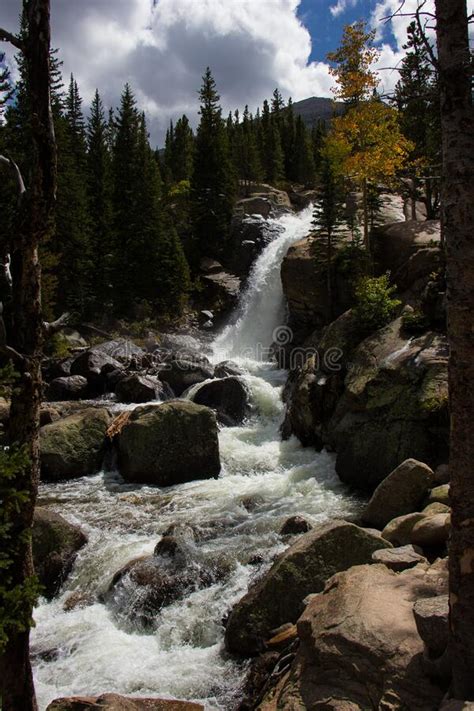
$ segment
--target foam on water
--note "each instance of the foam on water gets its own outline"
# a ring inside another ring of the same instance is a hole
[[[233,358],[245,369],[245,380],[252,394],[253,415],[243,426],[223,428],[219,436],[223,472],[217,480],[196,481],[164,489],[126,484],[117,473],[103,473],[78,480],[41,485],[40,500],[82,526],[89,538],[89,544],[80,552],[73,571],[59,597],[51,602],[42,601],[35,613],[37,625],[32,634],[32,651],[35,662],[35,677],[41,711],[54,697],[78,694],[95,694],[111,691],[126,694],[170,697],[201,701],[208,711],[231,711],[236,707],[246,665],[227,656],[223,648],[223,618],[247,589],[249,584],[285,546],[278,533],[287,516],[301,514],[313,522],[354,513],[359,503],[349,495],[334,473],[333,456],[302,447],[294,437],[282,442],[279,433],[284,408],[281,398],[286,373],[260,357],[271,342],[274,329],[283,322],[284,310],[279,273],[282,259],[289,245],[307,233],[311,216],[310,208],[298,215],[285,215],[278,220],[281,230],[258,258],[232,326],[224,330],[214,342],[214,361]],[[151,554],[163,531],[172,523],[184,523],[197,526],[207,534],[194,544],[193,555],[199,565],[215,561],[226,566],[227,574],[212,586],[196,590],[162,610],[148,634],[122,623],[108,606],[99,602],[64,613],[62,605],[72,590],[99,596],[106,591],[113,574],[134,557]],[[255,566],[256,555],[263,562]]]

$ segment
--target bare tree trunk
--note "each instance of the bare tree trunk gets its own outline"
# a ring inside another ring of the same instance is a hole
[[[441,89],[442,152],[443,156],[442,205],[442,228],[444,232],[447,254],[448,304],[448,330],[451,353],[449,371],[451,426],[450,474],[451,478],[452,528],[449,557],[450,569],[450,621],[453,668],[452,696],[464,700],[474,700],[474,384],[474,141],[474,121],[471,90],[471,69],[469,51],[466,0],[436,0],[438,58]]]
[[[26,57],[33,143],[33,159],[31,185],[26,193],[18,238],[13,244],[12,263],[12,293],[14,328],[14,341],[11,345],[23,356],[18,382],[12,397],[9,428],[9,436],[11,443],[25,448],[29,458],[28,465],[16,475],[13,487],[28,492],[28,499],[20,508],[15,519],[13,536],[19,541],[13,564],[13,585],[26,586],[34,574],[30,538],[27,534],[31,531],[39,478],[39,418],[41,395],[41,362],[43,338],[43,322],[41,308],[41,273],[38,258],[39,245],[51,231],[56,188],[56,151],[50,101],[50,0],[25,0],[24,5],[28,22],[28,33],[20,47]],[[18,632],[13,630],[10,634],[2,660],[1,692],[2,696],[2,711],[37,711],[29,654],[29,630],[26,624],[26,630]],[[33,612],[30,605],[23,612],[28,622]]]

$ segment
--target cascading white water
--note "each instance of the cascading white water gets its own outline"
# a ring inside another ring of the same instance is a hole
[[[60,596],[51,602],[42,601],[35,614],[37,624],[31,638],[40,711],[55,697],[113,691],[125,694],[170,697],[201,701],[208,711],[231,711],[236,708],[245,666],[228,657],[223,650],[223,617],[246,590],[251,580],[285,547],[278,533],[286,517],[299,513],[315,523],[331,517],[350,515],[359,504],[351,498],[335,476],[332,455],[302,448],[295,438],[282,442],[278,433],[283,413],[281,394],[287,373],[264,359],[265,349],[270,345],[274,329],[283,323],[284,305],[280,282],[280,265],[288,246],[307,233],[311,217],[310,208],[297,215],[285,215],[276,221],[282,229],[257,259],[233,325],[217,337],[214,344],[214,360],[233,358],[245,369],[245,380],[251,392],[254,414],[243,426],[223,428],[219,434],[222,469],[219,479],[194,482],[164,489],[126,485],[117,474],[103,473],[79,480],[42,485],[39,500],[82,526],[89,538],[89,544],[82,550]],[[227,571],[223,578],[162,609],[151,632],[146,633],[117,616],[112,608],[99,601],[114,573],[134,557],[151,554],[160,535],[171,523],[187,523],[205,533],[192,547],[193,560],[204,567],[218,565]],[[62,605],[73,590],[91,594],[94,603],[65,612]]]
[[[285,312],[280,273],[282,260],[291,244],[309,233],[312,217],[312,207],[310,206],[297,215],[289,213],[272,221],[282,230],[266,247],[256,261],[249,279],[248,286],[243,295],[238,309],[236,322],[226,327],[214,342],[214,351],[217,358],[247,359],[256,361],[265,360],[262,356],[268,349],[272,342],[275,329],[284,324]]]

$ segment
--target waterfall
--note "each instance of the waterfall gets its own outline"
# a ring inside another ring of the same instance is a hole
[[[280,274],[281,263],[290,245],[307,235],[311,227],[312,213],[312,205],[297,214],[286,214],[271,221],[279,228],[279,235],[268,243],[256,261],[250,275],[247,288],[241,298],[234,321],[224,329],[214,342],[214,353],[218,359],[250,360],[259,361],[264,360],[276,329],[285,323],[285,309]]]
[[[118,474],[102,473],[77,480],[41,484],[40,501],[82,527],[89,538],[59,596],[50,602],[42,599],[35,613],[36,626],[32,631],[32,653],[40,711],[55,697],[109,692],[200,701],[207,711],[232,711],[238,707],[245,667],[224,653],[222,620],[246,591],[249,585],[286,545],[278,533],[287,516],[302,515],[315,525],[330,518],[352,516],[358,505],[335,475],[332,455],[302,447],[295,438],[282,442],[278,431],[285,411],[281,396],[287,373],[265,359],[265,350],[272,342],[274,329],[284,323],[284,305],[280,279],[281,262],[289,246],[307,234],[311,220],[311,208],[296,215],[286,214],[273,221],[281,228],[256,261],[233,321],[214,341],[214,360],[231,358],[239,361],[252,398],[253,416],[240,426],[222,428],[218,436],[223,471],[218,479],[196,481],[163,489],[125,484]],[[136,556],[151,555],[160,535],[172,524],[185,524],[201,532],[192,546],[193,563],[208,569],[219,565],[224,573],[208,587],[198,587],[158,612],[152,630],[135,629],[101,598],[115,572]],[[92,596],[92,604],[65,612],[63,606],[69,594],[77,591]]]

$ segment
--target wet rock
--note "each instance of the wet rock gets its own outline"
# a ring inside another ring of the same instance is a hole
[[[279,651],[269,651],[260,655],[252,661],[242,691],[242,700],[237,711],[254,711],[262,695],[264,689],[267,685],[280,657]]]
[[[439,596],[422,599],[416,601],[413,608],[413,612],[418,632],[431,654],[435,657],[439,657],[445,650],[448,644],[449,634],[449,595],[439,595]]]
[[[105,451],[105,439],[106,431],[112,420],[110,413],[105,408],[94,408],[90,407],[79,411],[64,418],[42,427],[40,431],[41,469],[42,477],[49,480],[60,480],[74,478],[96,473],[100,469]]]
[[[411,542],[415,545],[429,548],[442,546],[447,543],[449,537],[450,527],[450,515],[446,513],[440,513],[424,517],[414,525],[410,535]]]
[[[89,393],[89,387],[87,379],[80,375],[71,375],[73,376],[60,377],[51,381],[46,390],[46,396],[49,401],[67,401],[83,399],[87,397]]]
[[[153,627],[156,616],[162,608],[186,596],[192,591],[211,584],[213,580],[211,573],[190,561],[185,566],[182,561],[170,560],[166,561],[164,556],[151,556],[135,559],[129,562],[114,575],[108,591],[105,596],[106,603],[112,607],[117,617],[125,622],[147,630]]]
[[[106,380],[105,380],[107,373],[122,367],[119,361],[99,350],[93,349],[89,349],[75,358],[71,365],[71,375],[78,375],[84,377],[87,381],[90,387],[98,394],[104,392]]]
[[[372,553],[383,545],[391,547],[378,536],[373,536],[357,526],[343,521],[333,521],[319,526],[304,534],[291,546],[279,556],[269,571],[249,589],[248,593],[238,602],[231,612],[226,630],[225,641],[227,650],[244,656],[251,656],[261,651],[272,630],[287,622],[295,623],[304,608],[303,602],[307,595],[321,591],[329,578],[336,572],[364,562],[370,562]]]
[[[365,711],[370,708],[383,709],[417,709],[425,711],[437,709],[445,692],[425,676],[422,663],[423,644],[417,631],[413,614],[413,603],[420,595],[431,596],[438,594],[438,579],[421,566],[396,574],[381,565],[363,565],[351,568],[334,576],[327,585],[324,593],[314,596],[297,624],[300,645],[289,674],[271,695],[265,698],[259,706],[259,711],[274,709],[331,709],[339,711]]]
[[[413,567],[421,563],[428,563],[427,559],[421,554],[421,549],[418,549],[411,545],[405,545],[405,546],[388,549],[384,549],[376,551],[372,554],[372,559],[374,563],[381,563],[394,572],[399,572]]]
[[[221,320],[237,306],[240,290],[241,282],[239,277],[226,271],[215,273],[201,275],[201,282],[203,289],[200,295],[202,302],[212,310],[216,318]]]
[[[188,481],[217,477],[220,471],[219,449],[215,414],[210,409],[185,400],[180,401],[174,400],[156,406],[152,405],[144,406],[135,409],[117,437],[118,458],[119,470],[126,481],[151,484],[159,486],[168,486]]]
[[[239,376],[244,375],[244,370],[237,364],[230,360],[226,360],[219,363],[215,366],[214,377],[219,378],[224,378],[230,376]]]
[[[84,697],[80,696],[55,699],[47,708],[46,711],[163,711],[204,711],[204,707],[199,704],[187,701],[165,700],[156,698],[136,697],[126,697],[111,693],[95,697],[88,696]]]
[[[301,516],[297,515],[288,518],[284,523],[280,531],[280,535],[293,535],[305,533],[312,529],[312,525],[304,518]]]
[[[214,371],[212,367],[202,364],[198,361],[184,360],[172,360],[166,363],[165,368],[160,371],[159,378],[163,383],[167,383],[178,397],[182,395],[184,391],[192,386],[214,377]]]
[[[93,604],[95,600],[94,596],[89,593],[84,592],[80,591],[75,591],[70,594],[66,599],[63,604],[63,609],[65,612],[69,612],[79,608],[87,607]]]
[[[175,396],[168,384],[163,382],[156,377],[147,375],[132,374],[120,379],[115,388],[115,391],[119,401],[125,403],[143,403],[155,400],[166,400]]]
[[[33,554],[35,571],[43,588],[43,593],[49,600],[55,596],[71,570],[78,551],[87,543],[87,538],[80,528],[70,523],[58,514],[38,506],[35,510],[32,537]]]
[[[192,401],[197,404],[209,407],[216,411],[218,419],[222,424],[227,425],[234,426],[241,423],[250,413],[250,393],[246,385],[239,377],[233,376],[228,376],[201,385],[192,396]]]
[[[429,495],[428,499],[428,503],[435,503],[433,502],[441,503],[450,507],[449,484],[444,484],[436,487],[432,489]]]
[[[381,529],[394,518],[419,510],[422,503],[434,480],[433,471],[425,464],[414,459],[407,459],[401,464],[385,479],[379,484],[371,498],[362,516],[363,522]]]
[[[230,247],[225,259],[226,267],[234,274],[244,279],[248,277],[252,265],[265,246],[280,230],[279,226],[267,221],[260,216],[248,216],[237,210],[232,217],[230,235]]]
[[[382,537],[390,542],[395,546],[404,546],[411,543],[411,533],[414,526],[426,517],[424,513],[418,512],[413,513],[398,517],[389,522],[382,531]]]

